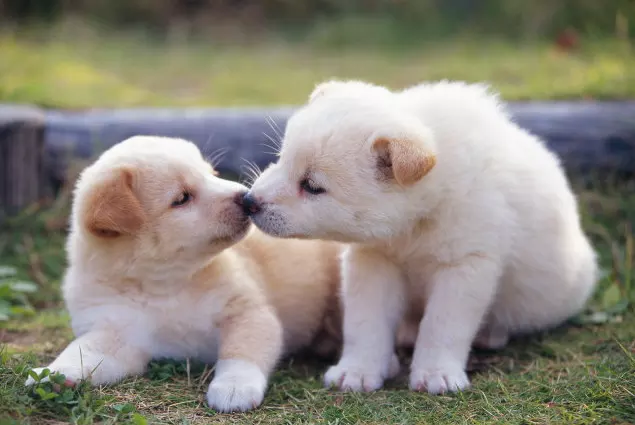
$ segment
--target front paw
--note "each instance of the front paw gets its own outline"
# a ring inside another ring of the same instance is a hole
[[[364,392],[369,392],[377,390],[383,386],[384,380],[393,378],[399,373],[400,365],[397,357],[394,353],[388,363],[384,365],[380,363],[374,364],[361,362],[350,359],[343,358],[338,364],[329,368],[324,377],[324,383],[326,387],[335,387],[343,391]]]
[[[207,399],[209,407],[220,412],[227,413],[238,411],[243,412],[258,407],[263,401],[267,383],[267,379],[258,366],[250,362],[239,360],[219,360],[216,365],[216,374],[209,387],[207,394]]]
[[[442,394],[448,392],[454,392],[469,388],[470,382],[464,368],[459,365],[448,364],[434,367],[429,367],[413,368],[410,375],[410,389],[416,391],[426,391],[431,394]]]

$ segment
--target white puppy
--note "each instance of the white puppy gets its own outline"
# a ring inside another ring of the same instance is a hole
[[[421,85],[399,92],[360,82],[332,82],[317,86],[308,104],[297,112],[288,123],[278,162],[263,172],[245,198],[254,223],[265,232],[282,237],[303,237],[329,239],[352,243],[343,258],[344,348],[340,362],[326,373],[325,382],[347,390],[376,390],[395,373],[394,339],[399,318],[424,313],[419,327],[410,375],[410,389],[439,393],[467,388],[470,384],[465,369],[472,342],[491,348],[504,347],[510,335],[555,326],[580,310],[592,292],[597,274],[596,256],[581,228],[576,200],[556,157],[539,140],[513,123],[500,103],[481,86],[450,82]]]
[[[282,353],[289,353],[319,342],[322,348],[337,348],[339,267],[339,246],[333,243],[275,239],[252,228],[239,202],[247,189],[240,184],[218,178],[194,144],[182,140],[139,136],[124,141],[104,153],[94,164],[83,171],[76,187],[70,233],[67,246],[69,265],[64,281],[63,291],[76,339],[48,366],[50,370],[63,373],[72,383],[87,377],[96,385],[116,382],[127,376],[142,373],[151,358],[196,358],[217,365],[206,397],[210,407],[224,412],[249,409],[262,403],[269,374]]]

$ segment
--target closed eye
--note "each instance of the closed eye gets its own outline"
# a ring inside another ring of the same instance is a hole
[[[187,191],[183,191],[179,196],[179,197],[172,202],[171,206],[174,208],[179,207],[185,205],[190,202],[193,198],[193,197],[191,193]]]
[[[315,195],[321,194],[326,192],[326,189],[323,188],[318,186],[309,178],[305,178],[300,181],[299,185],[301,190],[310,194]]]

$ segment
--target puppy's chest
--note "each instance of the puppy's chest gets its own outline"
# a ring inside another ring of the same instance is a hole
[[[211,362],[216,360],[219,336],[215,321],[220,309],[212,300],[206,298],[190,296],[189,294],[146,299],[141,303],[143,313],[149,322],[151,351],[154,358],[172,358],[176,359],[189,357]]]
[[[410,295],[417,295],[425,297],[427,288],[431,277],[435,272],[442,261],[440,257],[442,253],[438,251],[442,249],[440,244],[437,251],[428,241],[422,241],[420,240],[415,243],[404,243],[394,247],[389,253],[389,255],[397,266],[401,269],[406,285],[406,289]]]

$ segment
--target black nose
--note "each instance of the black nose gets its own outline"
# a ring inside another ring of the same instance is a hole
[[[261,211],[261,207],[257,200],[253,196],[249,191],[242,196],[242,198],[239,203],[243,210],[246,215],[252,215],[256,214]]]

